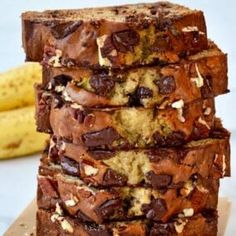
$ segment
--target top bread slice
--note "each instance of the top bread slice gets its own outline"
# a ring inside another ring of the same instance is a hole
[[[26,12],[22,14],[23,34],[23,44],[26,54],[26,61],[42,61],[44,56],[44,61],[49,64],[56,67],[67,66],[81,66],[94,68],[103,67],[116,68],[165,63],[175,63],[185,56],[193,54],[208,48],[206,28],[203,12],[167,2],[156,2],[158,3],[141,4],[112,7],[80,9],[76,10],[59,10],[39,12]]]

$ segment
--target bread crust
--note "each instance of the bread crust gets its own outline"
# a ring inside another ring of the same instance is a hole
[[[23,42],[27,61],[42,61],[44,56],[45,64],[54,64],[54,60],[60,53],[60,63],[56,63],[57,66],[79,66],[95,68],[101,67],[108,67],[117,68],[142,65],[147,64],[170,63],[174,63],[187,55],[194,54],[208,48],[205,21],[202,11],[193,10],[177,5],[166,2],[164,3],[140,4],[96,9],[68,10],[37,12],[27,12],[22,14]]]
[[[116,235],[125,236],[152,236],[159,235],[165,233],[166,235],[195,236],[193,235],[211,236],[217,236],[217,212],[213,212],[207,215],[203,214],[198,214],[188,218],[184,218],[178,222],[179,219],[164,224],[162,223],[157,223],[153,224],[152,222],[143,221],[115,222],[109,224],[99,225],[88,225],[80,222],[74,218],[67,216],[67,215],[62,218],[61,219],[67,222],[71,227],[71,231],[70,235],[75,236],[81,235],[86,236],[93,236],[97,235],[106,236],[112,236]],[[42,210],[37,211],[37,236],[56,236],[63,235],[68,232],[62,228],[60,221],[56,221],[52,223],[51,219],[53,216],[53,212]],[[179,233],[177,233],[176,228],[178,229]],[[186,221],[186,224],[182,223]],[[178,224],[180,227],[176,227]],[[183,227],[180,226],[184,225]]]

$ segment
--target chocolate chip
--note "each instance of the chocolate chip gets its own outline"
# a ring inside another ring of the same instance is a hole
[[[166,214],[167,210],[167,208],[165,200],[160,198],[156,198],[158,199],[153,199],[150,204],[145,204],[142,206],[142,210],[145,214],[148,219],[157,221],[161,220],[162,217]]]
[[[82,140],[86,146],[93,147],[104,145],[109,145],[113,143],[113,141],[117,140],[120,137],[116,130],[114,128],[108,127],[110,128],[106,128],[99,131],[87,133],[83,135],[82,136]]]
[[[176,88],[176,85],[175,80],[173,76],[166,76],[154,81],[154,83],[158,86],[159,92],[160,94],[164,95],[169,94],[174,92]]]
[[[57,109],[58,107],[58,109],[62,107],[64,104],[64,102],[61,96],[55,95],[54,100],[54,104],[53,108]]]
[[[68,22],[59,24],[60,23],[50,24],[51,32],[56,39],[62,39],[66,37],[74,32],[82,25],[83,21],[79,20],[79,21]]]
[[[183,144],[185,139],[185,134],[183,132],[179,131],[175,131],[173,132],[166,137],[166,141],[167,145],[178,146]]]
[[[176,152],[173,151],[168,149],[163,148],[159,148],[157,149],[153,149],[146,152],[146,153],[148,156],[150,161],[152,162],[156,162],[156,163],[165,159],[170,158],[175,160]]]
[[[145,98],[149,98],[153,96],[153,94],[152,90],[148,89],[150,88],[142,87],[140,87],[138,88],[136,94],[137,92],[137,97],[141,99]]]
[[[170,38],[168,35],[164,34],[162,35],[158,35],[156,38],[156,40],[152,46],[152,50],[156,52],[162,52],[167,51],[171,49]]]
[[[104,203],[98,207],[95,211],[99,217],[103,220],[108,219],[114,215],[118,208],[118,211],[121,207],[121,200],[119,199],[112,199],[110,200],[109,200]]]
[[[150,232],[150,236],[168,236],[175,235],[175,230],[173,231],[169,224],[163,224],[157,223],[159,224],[154,224]]]
[[[84,122],[86,114],[83,110],[77,109],[74,111],[74,118],[81,124]]]
[[[91,154],[92,158],[94,158],[96,160],[102,160],[110,158],[115,155],[115,151],[109,150],[90,150],[89,153]]]
[[[114,88],[115,84],[114,80],[111,79],[111,77],[105,74],[96,74],[98,75],[93,75],[89,82],[91,86],[95,91],[95,93],[99,95],[104,96],[108,95],[112,90]]]
[[[125,186],[123,185],[127,182],[127,178],[126,177],[121,175],[122,174],[119,174],[115,171],[111,169],[108,169],[105,173],[103,179],[104,185],[109,186]]]
[[[157,146],[178,146],[183,144],[185,140],[185,134],[183,132],[179,131],[175,131],[170,134],[169,135],[164,137],[165,136],[161,135],[158,131],[153,134],[153,137],[156,142]]]
[[[153,172],[154,171],[149,171],[146,176],[148,180],[149,180],[151,184],[154,189],[159,189],[166,188],[171,184],[172,180],[172,176],[165,174],[160,174],[158,175]]]
[[[102,57],[104,58],[108,57],[106,58],[110,58],[111,57],[110,53],[115,49],[114,45],[113,45],[111,37],[107,37],[104,42],[103,47],[100,48]]]
[[[75,161],[65,156],[62,156],[61,159],[61,165],[63,172],[65,172],[67,174],[74,176],[80,176],[80,168],[79,163],[78,163]]]
[[[134,46],[138,44],[140,40],[139,34],[134,31],[134,30],[129,29],[124,31],[114,32],[112,35],[112,42],[115,48],[120,52],[125,53],[128,51],[134,52]]]
[[[54,77],[53,76],[53,80],[52,78],[51,83],[52,89],[55,89],[55,87],[60,85],[65,86],[66,86],[68,82],[72,80],[73,79],[69,76],[62,74]]]

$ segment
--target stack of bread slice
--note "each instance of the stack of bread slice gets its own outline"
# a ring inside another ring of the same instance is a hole
[[[115,7],[71,10],[59,10],[40,12],[27,12],[22,14],[23,28],[23,43],[28,61],[41,61],[43,66],[43,82],[35,86],[36,94],[36,120],[38,131],[52,134],[42,155],[38,177],[38,189],[37,236],[72,235],[78,236],[109,235],[119,236],[172,235],[201,235],[212,236],[217,234],[217,205],[220,178],[230,175],[230,159],[229,132],[223,128],[219,119],[215,117],[214,97],[228,92],[227,85],[227,57],[212,41],[208,40],[203,12],[166,2],[129,5]]]

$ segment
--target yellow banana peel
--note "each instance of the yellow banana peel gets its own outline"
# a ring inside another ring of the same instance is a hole
[[[35,101],[34,98],[34,92],[33,85],[41,81],[42,75],[42,69],[40,63],[33,63],[29,62],[19,67],[10,70],[6,72],[0,73],[0,111],[5,111],[17,108],[26,106],[33,105]]]
[[[34,116],[35,110],[34,106],[27,107],[11,110],[10,111],[0,112],[0,159],[4,159],[9,158],[31,154],[40,151],[42,151],[45,145],[45,141],[48,136],[44,134],[36,132]]]

